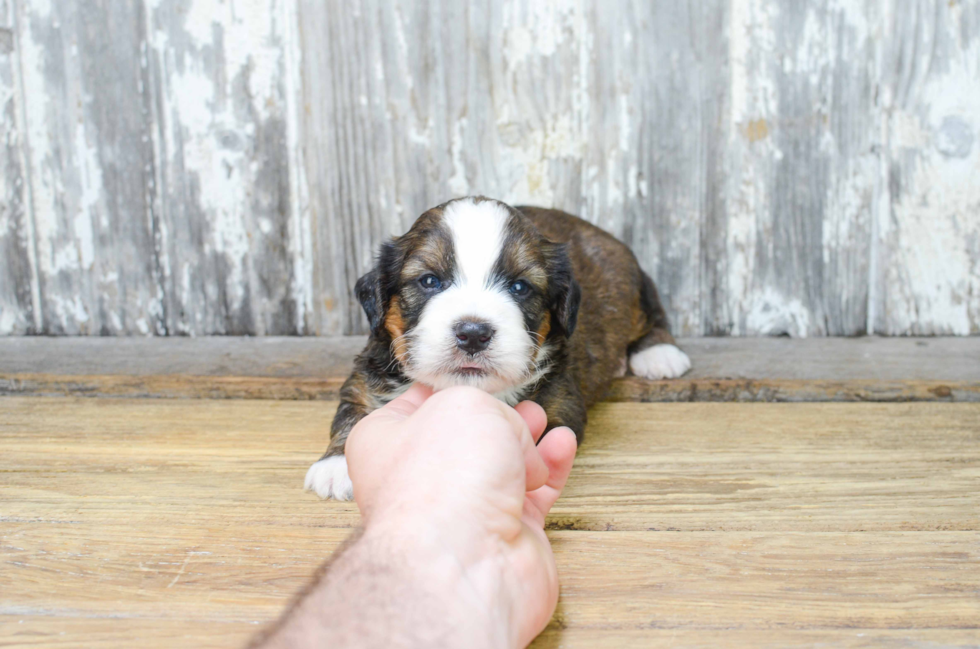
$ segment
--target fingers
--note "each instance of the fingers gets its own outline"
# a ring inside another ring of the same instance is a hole
[[[533,491],[540,488],[546,484],[549,477],[549,469],[538,449],[531,431],[522,417],[516,417],[520,423],[519,429],[515,431],[520,437],[526,472],[525,477],[525,491]],[[514,413],[514,411],[505,405],[503,406]]]
[[[534,491],[547,483],[549,471],[536,446],[536,440],[540,438],[546,424],[546,415],[541,407],[531,402],[523,402],[516,409],[494,399],[496,407],[500,409],[511,425],[511,429],[518,437],[521,445],[525,463],[525,491]]]
[[[572,467],[577,449],[577,443],[575,435],[568,427],[552,429],[536,448],[548,469],[548,476],[545,484],[534,490],[528,490],[527,499],[540,514],[540,522],[542,522],[562,492]]]
[[[525,421],[527,425],[533,440],[537,443],[546,428],[547,422],[547,416],[543,408],[535,402],[530,401],[526,401],[517,405],[515,409]]]

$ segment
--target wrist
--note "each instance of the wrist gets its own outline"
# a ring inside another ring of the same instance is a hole
[[[513,602],[509,595],[506,561],[500,541],[474,531],[456,521],[425,515],[414,515],[408,510],[396,516],[374,517],[365,525],[362,539],[357,543],[370,553],[386,557],[404,569],[406,582],[423,584],[439,618],[466,625],[456,630],[471,638],[465,646],[498,647],[513,647]]]

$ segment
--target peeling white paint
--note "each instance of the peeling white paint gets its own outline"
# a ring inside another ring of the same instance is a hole
[[[5,307],[0,304],[0,335],[7,336],[16,333],[19,328],[19,314],[11,307]]]
[[[230,311],[262,334],[283,301],[294,303],[296,332],[338,334],[350,320],[348,253],[360,271],[374,252],[376,232],[399,230],[434,199],[480,191],[517,203],[563,206],[617,233],[629,233],[644,267],[669,278],[671,314],[681,334],[698,334],[705,328],[705,290],[719,289],[716,311],[734,334],[820,335],[838,301],[858,302],[867,291],[869,329],[885,333],[980,333],[980,82],[980,38],[966,43],[967,3],[922,3],[913,27],[901,1],[834,0],[803,6],[766,0],[729,0],[724,53],[706,45],[698,23],[711,7],[565,0],[548,4],[517,0],[473,9],[486,17],[488,43],[466,31],[464,48],[455,52],[431,25],[434,10],[414,0],[370,1],[338,21],[321,2],[276,0],[145,0],[148,41],[141,55],[153,126],[144,136],[155,156],[156,176],[147,183],[154,213],[132,216],[155,227],[159,286],[108,271],[133,251],[132,242],[113,240],[114,197],[106,196],[112,162],[86,110],[92,95],[80,71],[92,56],[64,26],[64,48],[50,47],[61,9],[46,0],[23,4],[15,59],[22,89],[14,98],[26,122],[13,136],[23,140],[25,198],[30,204],[24,232],[0,209],[0,236],[18,236],[30,244],[35,325],[41,330],[42,302],[66,333],[153,332],[165,318],[174,334],[221,332]],[[308,102],[309,74],[332,79],[324,65],[343,66],[351,87],[334,87]],[[283,130],[283,190],[269,187],[269,142]],[[344,48],[365,48],[341,62],[326,47],[315,27],[343,28]],[[334,146],[338,132],[348,150],[317,167],[312,142]],[[0,335],[24,327],[25,314],[14,315],[0,294]],[[660,20],[675,10],[694,24],[664,36]],[[710,201],[721,201],[718,241],[704,222]],[[663,100],[681,102],[693,114],[656,113]],[[323,183],[345,196],[324,206],[316,188]],[[272,289],[262,255],[280,255],[269,262],[284,277]],[[716,264],[719,287],[706,286],[700,273]],[[64,55],[63,89],[49,58]],[[709,183],[705,150],[720,157]],[[0,79],[0,107],[10,100],[12,87]],[[690,96],[667,97],[680,81]],[[680,179],[668,183],[675,155]],[[810,179],[798,173],[801,164],[812,164]],[[12,181],[0,177],[0,196]]]
[[[18,50],[20,58],[22,92],[25,109],[24,114],[39,117],[26,120],[27,136],[29,141],[30,189],[33,201],[35,240],[39,273],[47,278],[53,273],[54,241],[58,237],[59,225],[56,220],[57,209],[56,180],[50,166],[54,161],[54,153],[51,149],[52,140],[47,130],[46,118],[54,108],[50,104],[48,91],[44,84],[44,61],[48,54],[31,30],[25,15],[18,20]],[[32,13],[40,19],[50,16],[51,10],[50,3],[46,1],[31,5]]]
[[[780,295],[774,288],[766,288],[753,295],[747,318],[747,334],[768,336],[777,335],[788,335],[795,338],[803,338],[807,337],[811,329],[809,308],[797,298]]]
[[[772,26],[773,14],[776,10],[775,4],[766,0],[731,0],[729,31],[730,47],[732,121],[739,125],[753,120],[769,118],[774,114],[776,89],[773,81],[763,68],[764,63],[775,59],[776,50],[775,35]]]
[[[247,97],[249,111],[260,121],[285,113],[280,87],[285,54],[280,42],[290,14],[275,0],[240,0],[232,4],[216,0],[193,0],[182,23],[190,42],[182,44],[199,52],[212,52],[209,56],[192,53],[183,57],[183,71],[177,60],[175,35],[158,28],[149,37],[152,49],[167,67],[163,91],[164,119],[168,126],[165,147],[172,157],[164,162],[174,174],[195,174],[201,187],[200,206],[208,216],[210,235],[205,244],[205,254],[217,254],[227,262],[228,274],[225,284],[231,311],[241,310],[247,287],[253,282],[249,265],[254,235],[273,233],[272,222],[251,224],[250,201],[258,171],[257,161],[247,155],[254,148],[255,122],[242,123],[242,89]],[[170,0],[150,0],[150,10],[160,10]],[[218,52],[224,65],[220,70],[211,69]],[[309,304],[308,295],[297,301],[300,305]],[[224,36],[219,43],[215,38],[217,30]],[[295,290],[309,294],[300,284]]]
[[[313,245],[313,221],[309,206],[308,183],[303,162],[303,149],[301,145],[300,120],[304,107],[301,90],[302,76],[302,60],[301,39],[299,35],[300,21],[297,4],[292,2],[285,2],[281,5],[284,39],[284,72],[287,127],[287,149],[290,155],[290,211],[289,247],[294,266],[290,291],[297,308],[296,327],[299,334],[318,333],[309,329],[308,322],[313,313],[314,260]]]
[[[79,123],[76,128],[75,141],[75,151],[78,161],[80,188],[77,211],[73,219],[73,229],[78,248],[78,269],[91,270],[95,257],[93,220],[98,217],[98,208],[105,190],[102,181],[102,171],[96,146],[88,144],[83,123]],[[102,227],[108,227],[107,223]]]
[[[452,197],[462,197],[470,194],[469,183],[466,174],[465,163],[463,159],[463,134],[466,129],[467,121],[466,117],[461,117],[454,122],[450,148],[453,173],[448,180],[447,184]]]
[[[503,200],[516,204],[534,204],[553,206],[556,200],[555,188],[552,176],[558,162],[564,159],[582,160],[588,145],[587,117],[590,99],[583,89],[588,87],[587,62],[590,39],[582,2],[564,0],[552,3],[504,4],[502,12],[504,76],[508,88],[518,88],[527,83],[527,75],[548,59],[564,56],[567,48],[578,52],[579,67],[577,77],[574,81],[571,105],[539,115],[528,114],[520,97],[505,93],[495,107],[501,167],[497,172],[501,177],[503,187],[500,196]],[[463,187],[457,181],[456,188]]]
[[[549,2],[508,3],[503,6],[503,25],[507,46],[505,50],[510,65],[514,66],[524,63],[532,54],[543,57],[552,57],[569,36],[574,37],[573,25],[575,16],[582,14],[582,4],[573,0],[553,0]]]
[[[966,335],[980,333],[980,183],[980,146],[977,142],[980,125],[980,39],[975,38],[954,57],[939,62],[927,61],[931,75],[917,87],[916,101],[892,114],[892,156],[897,168],[890,183],[890,212],[881,224],[882,236],[888,246],[887,264],[882,272],[883,332],[889,334],[947,334]],[[962,14],[954,10],[946,21],[947,33],[940,31],[934,37],[958,44]]]

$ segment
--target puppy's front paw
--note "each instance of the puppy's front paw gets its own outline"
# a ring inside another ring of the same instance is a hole
[[[307,472],[305,479],[305,489],[313,491],[323,499],[332,498],[339,501],[348,501],[353,499],[353,490],[352,483],[349,477],[347,463],[345,456],[341,455],[326,458],[314,463]]]
[[[690,358],[681,350],[672,344],[661,344],[646,349],[631,356],[630,361],[630,367],[634,374],[649,379],[670,379],[679,377],[686,373],[691,367]]]

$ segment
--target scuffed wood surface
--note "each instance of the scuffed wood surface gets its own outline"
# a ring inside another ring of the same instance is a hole
[[[366,325],[350,290],[384,237],[405,230],[420,211],[453,196],[480,192],[509,201],[559,207],[582,215],[628,242],[657,283],[680,335],[980,334],[980,170],[980,3],[975,0],[624,0],[457,2],[446,0],[358,0],[342,6],[311,0],[140,0],[129,2],[0,0],[0,334],[346,334],[363,332]]]
[[[77,395],[103,397],[224,398],[332,400],[338,398],[340,388],[365,341],[364,337],[266,338],[34,338],[0,339],[0,395]],[[923,401],[980,402],[980,338],[897,339],[893,338],[831,339],[716,338],[712,339],[683,339],[679,342],[691,357],[695,368],[681,380],[649,381],[633,377],[616,380],[606,398],[610,401],[672,402],[678,401],[807,402],[842,401]]]
[[[973,405],[610,405],[597,409],[566,491],[548,522],[563,589],[557,616],[535,647],[582,646],[645,647],[668,641],[675,646],[912,646],[919,642],[968,647],[980,631],[980,561],[977,472],[980,467],[980,407]],[[0,586],[0,643],[41,647],[238,646],[261,625],[273,619],[290,596],[358,521],[354,505],[322,502],[300,490],[303,474],[321,446],[335,403],[0,399]]]
[[[145,23],[142,3],[93,3],[74,0],[54,0],[48,3],[16,2],[18,34],[16,42],[25,110],[18,128],[24,145],[35,238],[27,244],[35,247],[39,303],[34,305],[40,320],[39,334],[164,333],[160,318],[160,268],[155,246],[156,227],[153,205],[154,151],[149,138],[151,126],[148,71],[143,63]],[[106,34],[112,34],[111,46],[107,46]]]
[[[35,265],[33,258],[33,226],[28,202],[27,179],[24,159],[25,147],[22,141],[24,134],[17,129],[23,107],[17,100],[23,95],[19,90],[18,58],[14,48],[15,14],[12,0],[0,0],[0,335],[19,335],[36,332],[33,291],[36,287]]]
[[[287,51],[297,28],[288,2],[229,3],[205,0],[153,0],[113,3],[54,0],[50,3],[18,2],[13,53],[0,52],[0,88],[6,88],[6,62],[19,61],[15,89],[26,109],[3,126],[28,162],[26,171],[7,164],[1,188],[29,181],[32,228],[18,227],[14,211],[8,237],[37,252],[30,268],[17,256],[6,262],[2,285],[17,287],[17,302],[0,289],[0,333],[89,334],[293,334],[307,332],[309,254],[304,253],[295,182],[296,135],[290,134],[288,114],[293,110]],[[28,310],[23,304],[35,275],[38,288]]]
[[[290,132],[296,91],[291,49],[296,46],[296,16],[290,0],[258,0],[250,2],[226,2],[222,0],[148,0],[147,63],[153,76],[154,143],[157,157],[158,258],[161,269],[161,325],[168,334],[290,334],[307,333],[312,270],[308,246],[310,223],[300,221],[296,180],[299,155],[295,132]]]
[[[973,629],[874,629],[858,628],[813,630],[739,629],[689,631],[674,629],[578,629],[571,633],[551,626],[535,642],[532,649],[611,649],[659,647],[750,647],[754,649],[808,649],[820,644],[846,649],[907,649],[910,636],[926,647],[942,647],[946,649],[975,649],[977,631]],[[131,646],[132,638],[152,638],[154,642],[146,647],[192,646],[196,649],[225,649],[243,645],[255,630],[255,625],[248,622],[195,622],[161,619],[128,619],[122,624],[110,624],[102,619],[58,617],[55,623],[41,618],[18,619],[16,628],[9,630],[9,638],[15,645],[37,649],[59,649],[78,646],[83,643],[85,648],[107,649]]]
[[[886,0],[883,9],[884,27],[895,36],[884,44],[881,66],[880,95],[887,135],[880,182],[882,189],[876,220],[878,261],[873,279],[875,327],[879,331],[915,334],[980,334],[980,182],[980,82],[980,1],[959,1],[935,3],[922,0]]]
[[[243,376],[289,378],[347,378],[354,358],[365,347],[366,336],[306,338],[290,337],[230,337],[161,339],[157,338],[29,338],[0,340],[0,374],[35,373],[74,375],[164,375]],[[694,366],[684,379],[779,379],[809,381],[839,379],[949,381],[980,381],[980,338],[865,338],[854,339],[718,338],[679,339],[678,344],[690,355]]]

